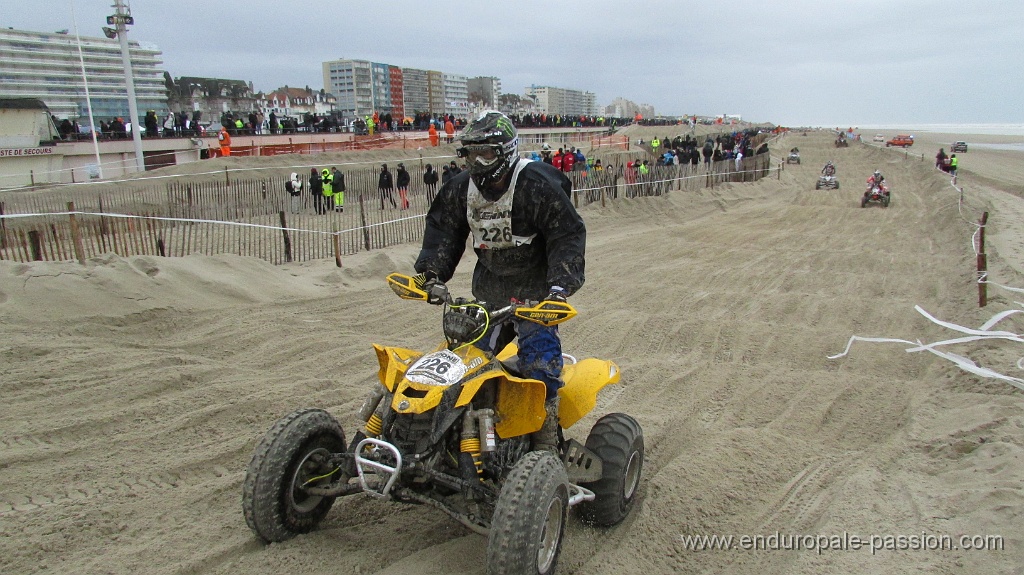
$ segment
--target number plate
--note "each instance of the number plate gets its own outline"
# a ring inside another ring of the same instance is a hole
[[[427,385],[450,386],[460,381],[469,369],[456,354],[448,350],[442,350],[424,355],[407,370],[405,376],[410,381]]]

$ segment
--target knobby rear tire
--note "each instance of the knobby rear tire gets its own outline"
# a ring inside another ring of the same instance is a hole
[[[627,414],[613,413],[600,418],[594,425],[586,441],[586,447],[596,453],[602,460],[602,478],[595,482],[581,485],[594,492],[596,497],[593,501],[581,503],[577,508],[582,518],[589,523],[602,526],[611,526],[619,523],[629,514],[637,494],[644,461],[644,443],[642,430],[638,422]]]

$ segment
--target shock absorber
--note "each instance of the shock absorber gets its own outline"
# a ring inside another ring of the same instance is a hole
[[[481,442],[478,434],[476,413],[468,409],[463,416],[463,426],[460,438],[460,469],[465,480],[482,479],[483,469],[481,455]]]
[[[374,385],[366,399],[364,401],[357,414],[360,419],[366,422],[366,434],[370,437],[377,437],[383,432],[383,422],[381,416],[377,413],[377,409],[387,390],[379,383]]]

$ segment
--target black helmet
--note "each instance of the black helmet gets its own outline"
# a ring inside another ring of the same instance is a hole
[[[467,127],[460,137],[463,146],[457,150],[457,155],[462,158],[466,158],[471,176],[478,188],[482,189],[504,178],[512,169],[518,160],[518,132],[509,118],[499,111],[485,111],[481,116]]]

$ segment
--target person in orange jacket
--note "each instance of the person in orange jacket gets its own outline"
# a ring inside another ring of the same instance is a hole
[[[428,133],[430,142],[432,147],[437,147],[439,144],[439,135],[436,127],[434,123],[432,122],[429,127]]]
[[[454,125],[451,119],[447,119],[445,122],[446,143],[453,143],[455,130]]]
[[[231,137],[226,127],[222,123],[221,129],[218,135],[218,139],[220,144],[220,155],[223,157],[229,157],[231,154]]]

